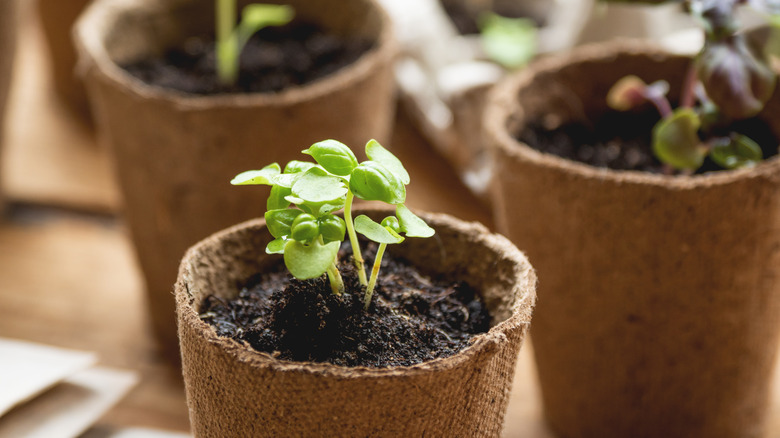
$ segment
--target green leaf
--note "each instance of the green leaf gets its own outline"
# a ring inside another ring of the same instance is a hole
[[[292,191],[293,195],[307,202],[328,202],[337,200],[346,195],[348,191],[347,187],[342,179],[328,174],[321,168],[313,167],[302,174],[295,182],[292,187]]]
[[[291,227],[293,222],[298,215],[302,213],[302,211],[297,209],[281,209],[277,210],[271,210],[266,212],[265,215],[266,224],[271,234],[276,238],[280,238],[288,236],[291,234]]]
[[[386,168],[391,172],[405,185],[410,184],[410,177],[400,160],[375,140],[371,139],[367,143],[365,148],[366,154],[370,159],[380,164]]]
[[[296,160],[292,160],[285,166],[284,173],[287,174],[303,173],[304,172],[315,166],[315,164],[310,162],[300,161]]]
[[[293,18],[295,13],[292,7],[285,5],[263,4],[251,4],[244,7],[241,21],[236,29],[236,36],[238,40],[239,48],[239,53],[251,36],[262,28],[270,26],[281,26],[290,22]]]
[[[642,79],[634,75],[628,75],[618,80],[610,89],[607,95],[607,103],[610,108],[620,111],[628,111],[640,105],[646,101],[645,92],[647,85]]]
[[[661,120],[653,129],[653,150],[656,156],[663,162],[668,164],[677,169],[698,169],[701,165],[707,152],[701,144],[697,133],[701,122],[698,115],[691,108],[677,108],[672,115]]]
[[[537,30],[534,21],[528,18],[513,18],[503,17],[489,11],[480,18],[480,25],[482,38],[481,42],[486,55],[491,59],[507,68],[512,69],[524,66],[535,56],[537,44]]]
[[[314,144],[309,148],[301,152],[312,156],[327,172],[341,176],[348,176],[358,164],[357,159],[349,147],[335,140],[325,140]]]
[[[274,185],[273,179],[280,174],[281,169],[278,163],[273,163],[260,170],[253,170],[242,172],[231,180],[231,185]]]
[[[345,221],[341,218],[334,215],[328,214],[318,219],[319,223],[320,233],[325,241],[325,242],[340,241],[338,242],[344,241],[346,229]]]
[[[304,213],[297,216],[293,222],[291,228],[291,238],[300,242],[308,242],[314,240],[319,234],[319,224],[314,216],[308,213]]]
[[[274,177],[272,181],[275,185],[278,185],[287,188],[291,188],[297,180],[302,174],[298,173],[286,174],[280,174]]]
[[[356,197],[365,200],[376,200],[385,202],[389,204],[402,204],[405,200],[406,193],[404,184],[397,176],[381,164],[375,161],[367,161],[360,164],[351,174],[349,183],[350,189]]]
[[[388,216],[383,219],[381,223],[382,226],[393,231],[398,234],[402,232],[400,224],[398,219],[394,216]]]
[[[397,205],[396,210],[402,232],[404,232],[407,237],[418,237],[425,238],[433,236],[435,234],[435,230],[426,224],[425,221],[416,215],[403,205]]]
[[[323,245],[316,241],[309,244],[304,244],[291,239],[285,246],[284,251],[284,258],[285,264],[292,275],[297,278],[302,280],[316,278],[324,274],[335,260],[340,246],[340,242],[333,242]]]
[[[278,238],[270,242],[269,242],[265,250],[266,254],[283,254],[285,245],[286,245],[287,239],[283,238]]]
[[[763,154],[761,149],[758,144],[746,136],[739,134],[732,134],[731,136],[722,138],[715,142],[711,151],[711,159],[724,168],[731,169],[756,166],[763,158]]]
[[[291,194],[291,188],[283,187],[278,185],[274,185],[271,189],[271,191],[267,201],[267,210],[271,210],[286,209],[291,204],[285,198]]]
[[[404,239],[404,238],[391,229],[382,226],[363,214],[355,218],[354,223],[355,230],[371,240],[378,243],[392,244],[401,243]]]

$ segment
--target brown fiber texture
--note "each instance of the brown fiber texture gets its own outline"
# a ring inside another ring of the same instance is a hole
[[[13,68],[13,61],[15,56],[16,24],[18,20],[17,13],[17,0],[0,0],[0,155],[2,155],[2,141],[6,107],[10,86]],[[3,195],[0,187],[0,211],[2,211],[2,203]]]
[[[243,94],[197,97],[148,86],[127,74],[117,66],[171,46],[187,36],[208,31],[213,25],[214,0],[101,0],[93,3],[77,24],[76,34],[100,137],[112,149],[127,220],[148,291],[152,321],[165,346],[175,352],[177,342],[172,291],[179,261],[187,248],[217,230],[263,214],[268,191],[264,186],[234,187],[228,184],[232,177],[245,170],[258,169],[273,162],[285,163],[293,159],[306,159],[299,152],[317,141],[333,137],[361,151],[368,139],[388,140],[394,111],[392,61],[396,49],[387,16],[372,0],[293,0],[283,2],[294,7],[299,18],[312,20],[337,33],[360,36],[376,41],[375,47],[349,66],[321,80],[275,94]],[[250,2],[239,1],[239,8]]]
[[[538,152],[516,141],[511,134],[526,122],[539,117],[551,124],[586,117],[595,119],[606,110],[605,96],[612,83],[630,73],[650,82],[664,77],[672,82],[671,98],[677,98],[689,60],[627,42],[606,46],[589,46],[560,57],[547,59],[503,82],[492,95],[485,122],[497,166],[495,208],[499,230],[526,251],[540,278],[540,299],[532,334],[547,421],[560,437],[760,437],[763,429],[780,328],[780,161],[776,155],[753,169],[674,177],[594,168]],[[780,134],[780,98],[774,96],[762,115],[776,135]]]
[[[73,108],[85,114],[88,112],[88,104],[83,82],[75,73],[77,55],[71,32],[72,27],[79,15],[91,0],[37,0],[38,15],[48,49],[50,65],[50,72],[55,90],[60,97]]]
[[[424,272],[449,275],[454,280],[466,280],[480,292],[491,313],[492,327],[488,333],[476,336],[473,344],[456,355],[412,366],[388,368],[342,367],[329,364],[279,361],[267,354],[253,351],[231,339],[217,337],[212,327],[200,320],[196,311],[207,294],[227,297],[237,293],[237,285],[279,258],[265,254],[263,248],[271,239],[262,220],[250,221],[214,235],[190,249],[182,262],[176,287],[176,295],[183,368],[192,429],[196,437],[356,436],[421,437],[498,437],[502,428],[517,357],[530,322],[535,299],[536,276],[526,257],[506,239],[475,223],[466,223],[444,215],[427,214],[422,216],[436,231],[436,236],[428,239],[409,238],[402,245],[389,245],[388,251],[403,255]],[[392,211],[375,209],[361,211],[378,221]]]

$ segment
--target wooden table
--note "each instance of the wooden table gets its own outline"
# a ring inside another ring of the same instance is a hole
[[[163,361],[152,338],[145,316],[140,273],[118,210],[119,198],[105,151],[97,145],[88,123],[68,111],[53,95],[39,33],[28,11],[24,23],[8,121],[0,175],[9,204],[0,228],[0,336],[98,352],[101,364],[137,370],[142,378],[140,385],[100,421],[100,428],[140,426],[182,431],[188,430],[187,411],[179,371]],[[491,213],[472,195],[412,127],[406,115],[400,111],[392,147],[409,168],[412,177],[408,202],[413,208],[450,213],[460,218],[492,225]],[[526,344],[521,353],[506,423],[505,437],[551,438],[543,422],[530,345]],[[780,385],[775,384],[770,436],[780,436]]]

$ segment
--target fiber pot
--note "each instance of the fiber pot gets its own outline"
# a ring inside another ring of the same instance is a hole
[[[273,94],[235,94],[199,97],[148,86],[129,75],[117,65],[144,58],[187,37],[213,29],[214,0],[101,0],[93,3],[77,23],[76,35],[100,138],[111,147],[118,176],[127,220],[148,291],[153,323],[165,345],[176,349],[176,334],[173,297],[170,292],[181,256],[189,246],[219,229],[263,214],[263,189],[230,187],[231,178],[242,171],[273,162],[286,162],[299,157],[300,150],[321,139],[334,138],[360,150],[369,138],[388,139],[394,112],[392,64],[395,48],[387,16],[372,0],[293,0],[283,2],[295,7],[297,17],[306,18],[338,33],[370,38],[376,45],[354,63],[319,81]],[[239,8],[250,1],[240,1]]]
[[[4,119],[5,109],[8,98],[13,69],[13,61],[15,52],[17,12],[17,7],[16,0],[0,0],[0,146],[2,146]],[[0,191],[0,210],[2,210],[2,194]]]
[[[671,82],[671,98],[678,97],[689,60],[636,45],[589,46],[542,62],[502,83],[494,92],[484,121],[495,159],[495,213],[498,229],[527,251],[540,276],[542,300],[535,316],[533,338],[545,415],[552,429],[563,437],[759,437],[763,428],[780,331],[780,228],[780,160],[776,155],[752,169],[718,172],[695,176],[669,176],[598,169],[535,151],[513,138],[526,122],[541,119],[552,125],[606,113],[605,93],[616,80],[630,73],[650,82],[664,77]],[[761,116],[776,136],[780,133],[780,98],[774,96]]]
[[[436,237],[427,239],[409,239],[400,245],[389,245],[388,251],[400,252],[425,273],[450,273],[453,279],[466,280],[481,293],[493,318],[490,331],[476,337],[473,344],[456,355],[407,367],[384,368],[342,367],[329,364],[282,361],[250,349],[230,339],[218,337],[213,328],[200,319],[197,310],[208,293],[227,298],[237,293],[236,285],[280,260],[264,253],[265,245],[272,239],[262,220],[250,221],[215,234],[190,249],[183,259],[175,289],[184,377],[193,433],[197,437],[262,436],[500,436],[518,353],[529,325],[535,300],[536,276],[526,258],[506,239],[475,223],[466,223],[444,215],[421,215],[436,231]],[[377,221],[392,211],[378,209],[361,211]]]
[[[78,111],[87,114],[89,107],[83,83],[75,71],[76,67],[77,55],[71,32],[72,27],[77,18],[91,0],[37,0],[38,15],[49,52],[50,72],[55,91],[62,100]]]

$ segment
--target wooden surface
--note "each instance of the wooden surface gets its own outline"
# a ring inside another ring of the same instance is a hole
[[[6,196],[12,200],[0,225],[0,336],[98,352],[101,364],[137,370],[142,376],[141,384],[100,421],[99,428],[138,426],[184,431],[188,429],[187,412],[179,373],[160,357],[147,326],[139,272],[118,209],[118,195],[105,151],[97,145],[89,126],[54,99],[46,73],[46,62],[37,30],[29,19],[25,20],[17,73],[12,95],[0,172]],[[416,209],[444,212],[491,226],[491,215],[480,202],[468,193],[452,172],[411,127],[407,117],[400,112],[392,148],[410,169],[409,204]],[[543,423],[530,345],[526,344],[521,353],[504,433],[509,437],[551,438]],[[770,436],[780,436],[780,386],[775,383]]]

